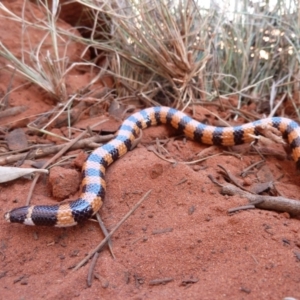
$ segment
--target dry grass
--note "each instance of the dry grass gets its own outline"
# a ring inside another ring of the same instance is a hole
[[[0,40],[0,56],[6,60],[6,64],[1,71],[11,71],[14,76],[20,76],[40,87],[50,95],[57,102],[57,106],[51,111],[40,116],[28,124],[28,128],[37,130],[43,133],[51,135],[51,133],[47,130],[58,117],[63,114],[66,116],[69,127],[72,123],[71,116],[73,102],[77,99],[77,104],[86,95],[79,91],[73,91],[70,95],[66,88],[66,76],[73,68],[78,66],[85,67],[87,70],[93,68],[99,68],[92,62],[71,62],[67,54],[67,48],[72,46],[73,41],[85,43],[83,39],[69,31],[63,29],[58,27],[56,20],[58,12],[57,1],[53,1],[54,5],[49,8],[44,4],[44,1],[39,1],[40,9],[41,13],[39,14],[30,10],[32,4],[28,0],[24,0],[21,16],[16,14],[8,9],[3,3],[0,3],[0,11],[1,13],[0,22],[15,22],[9,24],[15,24],[14,31],[14,36],[19,35],[21,40],[15,42],[16,48],[13,43],[9,41],[12,48],[7,47],[4,40]],[[103,75],[103,72],[91,72],[94,76],[89,84],[83,89],[88,96],[89,94],[89,87]],[[36,44],[36,37],[33,42],[30,35],[37,36],[42,36],[41,40]],[[35,20],[35,22],[28,21],[28,14],[31,13],[30,18]],[[5,96],[0,101],[0,106],[4,102]]]
[[[88,47],[93,47],[107,57],[109,68],[107,72],[115,77],[117,97],[127,98],[136,97],[150,105],[162,104],[182,108],[199,101],[208,101],[218,98],[224,99],[235,94],[240,101],[250,99],[258,101],[264,97],[270,98],[270,102],[283,93],[291,98],[298,81],[298,63],[299,57],[298,24],[294,22],[296,10],[281,2],[271,10],[254,7],[251,13],[246,13],[238,1],[235,6],[244,12],[237,11],[229,17],[228,11],[217,9],[203,9],[194,0],[168,1],[140,1],[132,0],[99,2],[88,0],[77,0],[90,8],[91,18],[95,25],[90,39],[82,39],[56,28],[54,20],[58,9],[54,4],[51,10],[47,9],[48,22],[42,24],[46,35],[51,35],[54,50],[50,56],[41,56],[38,48],[30,54],[34,59],[34,66],[16,58],[4,45],[0,44],[0,54],[10,62],[10,67],[31,81],[39,85],[48,92],[64,102],[71,97],[65,93],[64,78],[69,69],[66,65],[67,58],[58,56],[57,41],[61,36],[80,41]],[[18,17],[12,16],[18,22],[23,22]]]
[[[113,1],[102,3],[99,7],[87,0],[79,1],[89,6],[111,31],[104,36],[103,40],[92,44],[109,55],[112,73],[116,76],[118,96],[129,96],[134,93],[152,105],[159,103],[179,107],[183,107],[198,100],[211,100],[217,97],[225,98],[230,95],[236,94],[240,100],[245,99],[260,100],[263,96],[270,97],[271,90],[275,97],[280,93],[286,92],[291,98],[298,72],[299,44],[297,39],[298,31],[298,24],[293,22],[296,13],[291,8],[287,9],[283,4],[275,7],[272,11],[256,7],[251,14],[238,12],[232,14],[232,21],[228,21],[228,14],[224,11],[202,9],[193,0],[183,0],[176,3],[172,1],[139,1],[129,0],[121,2]]]
[[[48,22],[46,23],[37,22],[36,24],[32,23],[8,10],[3,3],[0,3],[0,9],[3,14],[0,22],[5,22],[5,19],[9,19],[16,22],[16,30],[22,27],[22,38],[20,41],[20,47],[22,47],[29,42],[25,40],[28,35],[31,28],[44,31],[44,37],[41,41],[40,44],[33,48],[29,54],[25,47],[21,50],[21,54],[17,56],[12,50],[7,48],[1,41],[0,43],[0,55],[8,60],[7,69],[16,70],[17,74],[18,74],[39,86],[49,93],[58,100],[66,100],[67,97],[64,80],[64,73],[66,69],[66,62],[64,58],[59,57],[57,41],[60,37],[57,33],[54,20],[56,13],[47,9],[45,5],[42,5],[47,12]],[[51,34],[52,47],[52,51],[42,52],[43,45],[48,37]],[[28,1],[24,1],[23,10],[26,6]]]

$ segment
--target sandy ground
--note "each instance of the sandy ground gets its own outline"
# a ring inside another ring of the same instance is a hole
[[[125,222],[112,238],[115,260],[106,248],[101,252],[95,267],[96,276],[91,287],[87,286],[87,276],[90,262],[75,272],[72,268],[102,240],[103,236],[97,223],[89,222],[70,228],[29,227],[7,223],[1,217],[0,244],[0,299],[198,299],[282,299],[289,296],[300,300],[300,240],[299,219],[291,218],[288,214],[256,209],[238,212],[229,216],[228,209],[245,204],[246,200],[236,196],[229,197],[220,194],[220,188],[211,182],[207,175],[211,175],[221,182],[225,182],[218,166],[222,165],[248,187],[258,182],[265,182],[266,178],[273,178],[277,189],[284,196],[297,199],[300,193],[299,176],[296,172],[294,164],[287,156],[280,160],[273,156],[267,156],[263,169],[256,169],[245,178],[238,177],[242,170],[261,159],[257,154],[232,155],[223,153],[224,148],[210,149],[206,146],[179,137],[169,139],[165,145],[170,157],[181,162],[198,159],[197,154],[204,150],[209,154],[222,153],[195,165],[189,165],[182,163],[172,164],[161,159],[148,149],[155,143],[155,138],[164,139],[174,135],[174,131],[164,126],[146,129],[140,144],[111,166],[107,173],[107,196],[99,214],[110,231],[147,191],[151,190],[151,194],[138,210]],[[9,107],[26,106],[27,110],[16,116],[5,117],[0,120],[1,137],[3,141],[12,128],[22,128],[30,145],[51,142],[44,136],[37,136],[25,126],[39,114],[48,111],[56,105],[49,95],[33,84],[21,86],[27,81],[14,77],[13,88],[8,101]],[[17,206],[24,205],[31,183],[29,179],[20,179],[0,185],[0,215]],[[65,193],[64,186],[70,186],[75,182],[75,191],[69,192],[68,198],[75,199],[79,194],[79,185],[76,178],[80,175],[80,165],[85,155],[79,150],[70,152],[78,157],[75,165],[71,159],[59,172],[52,169],[53,182],[63,183],[60,192]],[[32,204],[51,204],[58,200],[54,195],[48,176],[42,176],[33,192]],[[0,28],[1,41],[20,55],[20,33],[12,22],[7,20]],[[88,82],[89,76],[76,68],[65,80],[70,93]],[[2,69],[0,73],[0,93],[5,96],[12,75]],[[101,118],[101,113],[92,120],[87,109],[75,125],[79,129],[83,123],[89,125]],[[196,120],[208,119],[214,125],[214,119],[202,107],[196,107]],[[74,43],[68,53],[74,62],[82,47]],[[20,1],[2,1],[20,14]],[[115,130],[119,123],[111,121],[102,126]],[[42,40],[37,32],[31,35],[32,43]],[[221,116],[227,114],[212,106],[209,110]],[[32,7],[26,13],[30,19],[33,13],[38,14],[38,9]],[[66,133],[65,126],[52,131]],[[33,162],[27,159],[22,166],[28,166]],[[7,62],[1,59],[0,63],[3,67]],[[6,153],[5,143],[1,150]],[[66,28],[70,26],[59,21]]]

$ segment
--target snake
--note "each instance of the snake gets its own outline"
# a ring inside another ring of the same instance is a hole
[[[292,156],[296,164],[297,169],[300,169],[300,127],[296,122],[290,119],[282,117],[272,117],[254,121],[239,126],[227,127],[217,127],[200,123],[183,112],[173,108],[167,107],[159,106],[143,109],[133,114],[124,120],[114,138],[110,141],[92,151],[83,165],[82,170],[82,175],[81,192],[79,198],[75,200],[53,205],[33,205],[18,207],[13,209],[5,214],[5,218],[8,222],[29,225],[45,226],[66,227],[75,225],[88,219],[98,212],[102,205],[105,195],[106,188],[105,173],[108,167],[119,158],[131,150],[141,130],[154,125],[163,124],[169,124],[187,137],[195,141],[209,145],[232,146],[251,142],[255,140],[256,136],[260,135],[261,128],[273,127],[280,131],[283,137],[287,140],[292,152]]]

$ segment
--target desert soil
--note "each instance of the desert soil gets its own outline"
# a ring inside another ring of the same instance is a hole
[[[90,288],[87,284],[87,276],[91,261],[76,271],[71,269],[104,238],[97,223],[89,221],[71,228],[33,227],[7,223],[4,218],[0,218],[0,299],[266,299],[300,298],[300,221],[286,213],[257,209],[245,210],[228,215],[228,209],[246,204],[247,200],[237,196],[225,196],[220,193],[220,188],[207,177],[211,175],[221,183],[225,183],[219,164],[229,171],[248,189],[260,182],[273,181],[279,194],[294,199],[300,198],[300,178],[290,157],[280,148],[272,146],[285,154],[280,159],[274,155],[267,156],[262,168],[255,169],[244,178],[240,177],[240,173],[252,164],[262,159],[257,153],[249,153],[247,146],[240,155],[232,149],[214,148],[185,139],[164,125],[146,129],[138,146],[109,167],[106,177],[107,193],[100,214],[109,232],[147,191],[151,190],[150,195],[128,220],[122,225],[112,238],[114,260],[106,247],[100,254],[95,266],[95,276]],[[2,144],[1,149],[3,155],[9,151],[4,141],[12,130],[19,128],[24,132],[29,145],[42,144],[46,145],[61,144],[61,140],[37,134],[26,126],[40,115],[56,107],[56,103],[50,95],[37,86],[7,72],[3,68],[8,62],[1,58],[0,85],[1,98],[5,96],[9,88],[8,107],[26,106],[26,110],[14,116],[0,118]],[[70,159],[59,167],[51,168],[51,176],[41,176],[33,192],[31,204],[53,204],[64,198],[75,199],[80,193],[80,168],[89,148],[69,152],[76,160]],[[0,185],[0,215],[14,208],[24,205],[32,182],[28,179],[22,178]],[[107,113],[108,102],[99,101],[97,113],[89,108],[90,102],[85,103],[84,112],[73,126],[74,138],[80,131],[104,118],[110,120],[100,128],[114,132],[120,124]],[[4,19],[1,11],[0,40],[20,58],[22,51],[21,42],[22,30],[12,20]],[[216,126],[218,122],[212,113],[224,118],[232,114],[216,106],[196,107],[186,111],[196,119]],[[78,67],[66,76],[66,85],[70,95],[89,83],[90,72]],[[156,137],[164,141],[169,158],[179,162],[173,164],[158,157],[151,149],[155,144]],[[71,41],[66,49],[71,62],[80,61],[79,55],[84,47]],[[23,46],[31,49],[40,42],[44,33],[32,29],[30,36],[31,42]],[[43,17],[42,12],[33,5],[25,8],[27,20],[34,21],[37,16]],[[19,16],[22,12],[22,1],[1,1]],[[52,155],[41,159],[18,161],[10,165],[27,166],[50,159]],[[67,137],[68,131],[65,125],[55,125],[50,131]],[[191,165],[182,163],[198,159],[203,150],[205,155],[220,154]],[[229,117],[228,122],[232,125],[241,124],[247,121],[241,118],[236,121]],[[72,26],[59,19],[57,24],[67,30]],[[243,107],[256,115],[256,106]],[[103,83],[99,82],[96,87],[100,90]]]

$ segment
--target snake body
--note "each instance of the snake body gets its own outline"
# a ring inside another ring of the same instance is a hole
[[[289,119],[278,117],[268,118],[256,121],[239,126],[231,127],[216,127],[203,124],[193,119],[182,112],[168,107],[152,107],[140,111],[133,114],[124,121],[119,129],[115,138],[106,144],[94,150],[88,157],[82,169],[83,177],[80,197],[76,200],[54,205],[37,205],[25,206],[16,208],[5,214],[5,217],[8,222],[19,223],[30,225],[38,225],[62,227],[72,226],[83,221],[88,219],[96,213],[102,205],[105,194],[106,187],[105,182],[105,172],[109,165],[128,152],[131,148],[135,139],[139,134],[140,130],[150,126],[163,123],[168,124],[177,129],[191,139],[205,144],[212,145],[232,146],[250,142],[254,140],[254,136],[259,134],[258,127],[266,126],[270,126],[278,129],[288,141],[292,151],[292,155],[298,169],[300,169],[300,128],[297,123]]]

